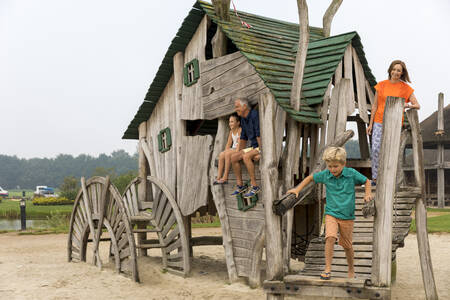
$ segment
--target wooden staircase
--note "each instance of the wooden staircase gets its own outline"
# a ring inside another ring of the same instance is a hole
[[[346,298],[389,299],[390,295],[389,288],[372,287],[370,281],[372,268],[374,217],[364,218],[362,210],[364,203],[364,191],[363,187],[356,187],[356,199],[355,220],[353,236],[355,279],[347,279],[347,272],[348,268],[344,250],[340,245],[335,244],[332,266],[332,280],[320,280],[319,276],[325,266],[325,257],[324,253],[325,237],[321,236],[310,241],[305,258],[305,267],[300,273],[285,276],[282,281],[265,281],[264,286],[267,293],[291,294],[307,296],[320,296]],[[408,234],[412,219],[411,214],[417,198],[421,196],[419,187],[400,187],[395,195],[393,219],[392,260],[395,261],[397,249],[404,246],[404,240]],[[371,191],[375,196],[375,188]]]
[[[371,276],[372,265],[373,221],[373,217],[364,218],[362,211],[364,204],[364,190],[360,187],[356,187],[356,198],[355,221],[353,235],[354,261],[356,278],[367,279]],[[404,246],[404,239],[408,234],[412,219],[411,214],[417,197],[420,197],[420,190],[413,187],[402,187],[396,194],[394,202],[393,226],[393,236],[392,259],[395,260],[395,255],[397,248]],[[324,249],[325,243],[325,238],[321,236],[312,240],[308,248],[305,259],[305,267],[301,274],[311,276],[319,276],[324,269],[325,263]],[[334,250],[334,256],[332,264],[332,276],[347,278],[347,263],[344,250],[341,246],[336,244]],[[371,192],[375,195],[375,189]]]

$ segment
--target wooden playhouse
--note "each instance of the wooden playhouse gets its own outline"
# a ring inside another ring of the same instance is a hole
[[[261,285],[261,259],[265,248],[267,263],[265,288],[269,298],[280,299],[286,294],[308,294],[302,286],[314,289],[314,280],[308,281],[309,275],[317,275],[323,267],[323,242],[320,237],[324,201],[322,188],[309,189],[301,199],[291,199],[277,206],[272,204],[291,186],[321,167],[320,154],[327,144],[343,145],[354,133],[346,130],[348,122],[356,122],[361,158],[349,161],[348,165],[370,175],[369,144],[365,129],[368,122],[376,82],[367,63],[360,38],[355,31],[325,38],[322,29],[311,27],[303,84],[300,110],[293,109],[289,101],[299,36],[299,25],[241,12],[231,14],[225,19],[217,15],[212,4],[197,0],[171,43],[143,102],[122,138],[139,140],[139,176],[121,196],[107,178],[94,178],[82,183],[82,188],[76,200],[72,217],[68,248],[69,260],[86,260],[86,243],[93,241],[95,263],[100,264],[96,251],[101,240],[111,241],[110,255],[114,260],[118,271],[128,273],[138,280],[137,255],[147,255],[148,248],[161,248],[163,265],[168,271],[184,276],[189,274],[193,246],[223,244],[229,278],[232,283],[239,277],[247,277],[251,286]],[[228,116],[234,112],[234,100],[243,96],[259,111],[262,143],[262,159],[257,164],[257,180],[263,189],[253,201],[244,203],[231,194],[234,181],[232,176],[228,185],[212,185],[217,171],[216,159],[225,146],[228,134]],[[346,281],[332,283],[350,297],[366,295],[379,299],[387,297],[386,287],[374,289],[363,282],[373,276],[376,248],[374,240],[376,217],[364,219],[361,213],[361,193],[357,192],[357,219],[355,229],[355,263],[357,276],[363,281],[353,286]],[[421,197],[420,189],[404,187],[397,190],[396,210],[401,211],[393,224],[393,251],[388,260],[395,260],[395,249],[401,245],[410,225],[412,205]],[[194,213],[219,213],[223,237],[191,237],[190,218]],[[284,145],[289,139],[286,123],[298,126],[299,133],[297,153],[288,153]],[[306,262],[302,279],[287,277],[290,257]],[[334,277],[345,276],[345,258],[337,245],[333,264]],[[102,239],[102,231],[98,228],[106,228],[109,236]],[[251,24],[251,28],[243,27],[240,18]],[[401,144],[392,146],[399,151]]]

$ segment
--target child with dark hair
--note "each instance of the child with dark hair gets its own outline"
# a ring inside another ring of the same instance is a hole
[[[238,145],[241,133],[240,121],[240,117],[236,114],[232,114],[229,118],[229,123],[230,131],[225,149],[225,150],[220,153],[219,157],[217,178],[214,182],[214,184],[227,184],[231,163],[231,157],[234,152],[235,154]]]

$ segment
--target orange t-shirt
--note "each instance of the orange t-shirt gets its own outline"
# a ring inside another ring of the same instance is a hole
[[[377,110],[374,118],[374,122],[379,123],[383,123],[383,118],[385,106],[386,99],[388,96],[399,97],[403,98],[407,101],[404,103],[408,103],[410,97],[414,91],[414,89],[410,87],[406,82],[400,81],[396,83],[392,83],[388,80],[385,80],[378,83],[375,88],[378,93],[378,97]]]

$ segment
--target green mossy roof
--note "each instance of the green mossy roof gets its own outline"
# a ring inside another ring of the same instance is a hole
[[[298,112],[290,106],[289,102],[299,36],[299,25],[243,12],[238,12],[240,17],[253,27],[249,29],[241,25],[240,21],[233,12],[230,12],[230,21],[226,22],[218,19],[211,4],[203,1],[197,1],[182,24],[171,44],[141,106],[122,137],[126,139],[138,139],[138,127],[141,122],[147,121],[173,72],[173,64],[172,59],[175,53],[184,50],[195,32],[205,13],[223,30],[226,35],[255,68],[257,72],[270,90],[281,107],[295,120],[306,123],[322,123],[315,106],[321,103],[327,88],[338,65],[342,59],[347,46],[351,43],[358,55],[363,67],[365,75],[371,86],[377,84],[368,65],[359,36],[356,32],[352,32],[326,38],[323,37],[321,28],[310,27],[310,39],[307,56],[302,91],[301,108]]]

